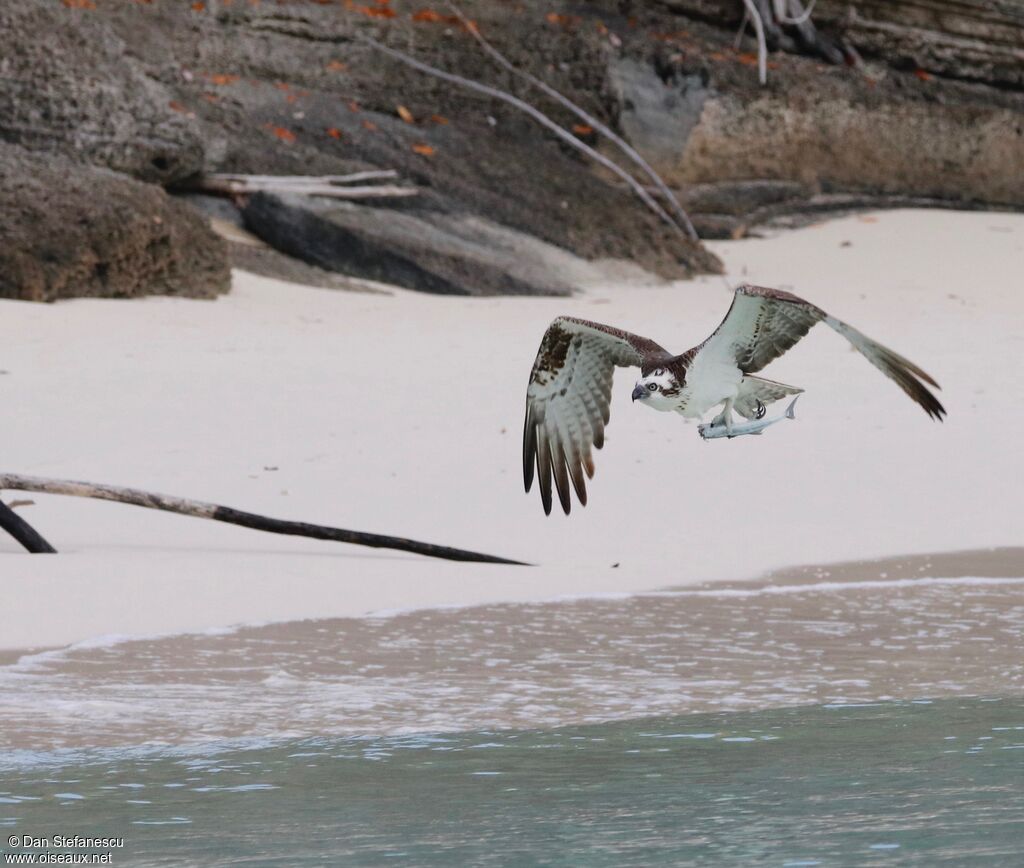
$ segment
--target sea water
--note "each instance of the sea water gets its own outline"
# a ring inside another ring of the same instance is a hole
[[[606,866],[686,865],[855,866],[889,865],[1020,865],[1024,859],[1024,698],[963,698],[854,705],[817,705],[764,711],[670,716],[556,728],[260,741],[232,745],[7,753],[0,766],[0,854],[110,853],[114,865],[573,865]],[[55,836],[115,838],[112,847],[56,846]]]

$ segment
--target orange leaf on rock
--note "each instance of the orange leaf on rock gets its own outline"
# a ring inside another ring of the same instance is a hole
[[[390,19],[396,17],[397,13],[389,7],[353,6],[354,10],[366,16],[371,17]]]
[[[96,6],[93,0],[63,0],[63,4],[65,7],[72,8],[95,10]]]
[[[576,124],[572,126],[572,131],[578,135],[588,135],[594,132],[591,126],[584,124]]]
[[[362,125],[365,129],[372,132],[378,129],[377,125],[373,121],[367,120],[363,120]]]
[[[418,23],[443,23],[464,28],[471,32],[477,32],[477,28],[475,22],[468,19],[464,21],[455,15],[448,15],[439,13],[432,9],[426,8],[414,12],[411,17],[412,21]]]
[[[554,12],[550,12],[546,14],[545,18],[549,23],[559,25],[563,27],[568,27],[580,20],[574,16],[570,16]]]
[[[272,125],[268,125],[268,127],[275,136],[286,143],[294,143],[297,139],[295,133],[283,127]]]
[[[325,66],[328,71],[342,72],[348,70],[348,65],[342,61],[336,60],[332,60]]]
[[[415,124],[415,119],[409,109],[399,104],[396,108],[397,113],[403,121],[409,124]]]
[[[441,125],[447,125],[449,122],[447,118],[441,115],[437,114],[431,114],[431,121],[435,123]]]
[[[334,127],[326,129],[326,134],[332,138],[341,140],[342,134],[340,130]]]
[[[212,84],[219,86],[226,86],[234,83],[239,80],[239,76],[226,74],[214,74],[207,77]]]
[[[416,143],[412,145],[412,151],[423,156],[431,156],[435,153],[435,149],[430,145],[423,143]]]
[[[931,80],[932,76],[927,72],[922,69],[918,68],[914,70],[914,75],[923,81],[927,81]]]
[[[191,5],[191,9],[196,12],[201,12],[205,10],[206,6],[205,2],[193,2]]]

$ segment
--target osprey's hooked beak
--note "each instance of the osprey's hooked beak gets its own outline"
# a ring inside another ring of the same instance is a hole
[[[644,386],[640,385],[636,385],[632,393],[632,401],[636,402],[635,401],[641,398],[644,398],[647,394],[647,390]]]

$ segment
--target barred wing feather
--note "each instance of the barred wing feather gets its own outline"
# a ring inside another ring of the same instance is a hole
[[[531,374],[527,392],[524,432],[523,465],[525,489],[530,491],[536,473],[545,513],[550,514],[552,503],[552,477],[564,512],[568,515],[571,508],[570,481],[581,504],[585,506],[587,498],[584,473],[591,478],[594,472],[592,449],[603,447],[605,426],[609,423],[612,382],[615,367],[641,366],[650,361],[670,358],[670,354],[653,341],[606,325],[568,317],[559,317],[551,323],[542,340]]]
[[[697,349],[700,354],[708,353],[722,359],[732,359],[744,374],[757,372],[791,348],[817,323],[823,321],[844,337],[879,370],[898,384],[903,391],[932,417],[940,421],[947,411],[925,384],[939,388],[937,383],[918,366],[804,299],[784,291],[744,284],[736,290],[732,306],[718,329]]]

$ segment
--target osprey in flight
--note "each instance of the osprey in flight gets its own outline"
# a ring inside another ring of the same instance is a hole
[[[941,421],[946,410],[924,384],[939,385],[916,365],[803,299],[783,291],[744,284],[738,288],[725,319],[706,341],[680,355],[673,355],[652,340],[613,327],[571,317],[559,317],[547,328],[533,366],[527,393],[524,433],[524,480],[527,493],[532,487],[535,465],[545,513],[550,514],[552,503],[552,475],[564,513],[570,513],[570,479],[582,506],[587,502],[584,474],[593,477],[592,447],[602,448],[609,412],[614,367],[639,367],[642,373],[632,392],[632,398],[660,411],[676,411],[688,418],[699,418],[719,404],[724,408],[711,424],[731,426],[733,410],[748,419],[760,419],[769,403],[803,390],[752,375],[795,345],[820,320],[833,328],[934,418]]]

